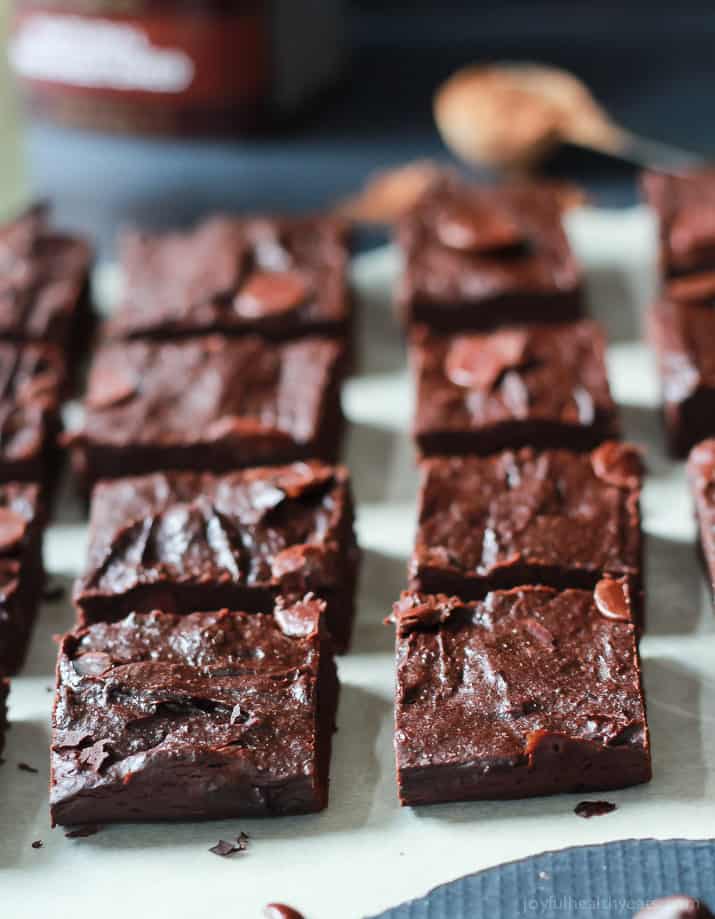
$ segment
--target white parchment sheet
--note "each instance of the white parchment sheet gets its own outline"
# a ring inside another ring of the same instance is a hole
[[[650,785],[607,794],[619,807],[613,814],[584,821],[572,812],[580,796],[400,809],[396,800],[392,747],[392,633],[381,623],[405,582],[405,564],[412,540],[416,478],[407,430],[412,407],[402,342],[389,312],[389,290],[396,267],[395,253],[386,249],[357,258],[354,271],[362,302],[362,374],[347,385],[344,404],[351,423],[347,452],[357,492],[359,536],[365,555],[359,613],[353,650],[339,662],[342,691],[333,759],[330,808],[320,815],[285,819],[107,827],[94,837],[72,840],[47,825],[48,724],[55,648],[50,637],[73,622],[69,599],[43,607],[27,667],[12,686],[9,711],[13,723],[0,772],[0,915],[5,919],[96,916],[109,919],[228,916],[252,919],[268,901],[283,901],[303,911],[308,919],[330,919],[368,915],[464,873],[548,849],[629,837],[715,836],[715,619],[695,548],[691,505],[681,467],[664,457],[652,360],[640,340],[641,312],[655,285],[654,229],[648,213],[642,208],[618,212],[585,210],[572,214],[568,230],[589,271],[593,313],[605,321],[611,337],[609,360],[612,384],[629,437],[647,445],[650,473],[643,498],[647,548],[648,633],[642,644],[654,759],[654,780]],[[68,586],[82,564],[86,537],[80,509],[66,500],[60,520],[47,532],[46,559],[52,578]],[[234,838],[241,829],[252,836],[247,854],[221,860],[207,851],[220,838]],[[18,761],[36,766],[37,775],[18,770]],[[40,838],[43,848],[30,848]]]

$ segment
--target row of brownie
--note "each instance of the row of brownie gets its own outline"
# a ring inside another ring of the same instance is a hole
[[[664,419],[671,452],[677,457],[688,455],[687,469],[699,524],[701,544],[711,583],[715,587],[715,504],[713,490],[715,483],[715,318],[715,167],[705,167],[676,175],[647,172],[642,177],[642,193],[656,214],[660,244],[661,296],[649,311],[649,332],[656,354],[661,383]]]
[[[212,218],[192,232],[151,237],[133,233],[124,240],[122,262],[125,283],[118,310],[106,324],[90,370],[83,425],[65,438],[92,504],[87,571],[75,587],[78,627],[60,641],[52,736],[51,812],[56,823],[292,813],[321,809],[327,802],[329,760],[338,689],[333,650],[346,650],[351,635],[358,560],[348,471],[328,464],[337,457],[342,431],[339,389],[351,351],[352,306],[347,283],[347,251],[344,227],[329,219],[279,220]]]
[[[398,294],[409,327],[410,355],[417,388],[414,435],[422,459],[417,538],[409,569],[409,589],[395,605],[397,672],[395,741],[400,799],[406,805],[624,787],[650,779],[650,753],[637,643],[638,617],[642,615],[642,544],[639,504],[643,468],[638,450],[615,441],[620,429],[606,374],[604,336],[598,324],[583,318],[582,280],[561,227],[559,210],[548,189],[482,189],[450,177],[432,187],[405,220],[399,234],[405,267]]]
[[[83,239],[51,228],[47,206],[37,205],[0,228],[0,752],[3,746],[9,676],[16,674],[24,661],[43,588],[42,540],[50,494],[59,463],[55,442],[61,427],[60,414],[62,400],[69,394],[73,369],[87,347],[93,323],[88,284],[93,251]]]

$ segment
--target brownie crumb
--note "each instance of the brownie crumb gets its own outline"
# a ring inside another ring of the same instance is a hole
[[[38,839],[39,840],[36,840],[31,843],[31,847],[34,849],[39,849],[43,847],[43,841]]]
[[[224,840],[219,840],[215,845],[209,848],[209,851],[214,854],[221,857],[228,857],[239,851],[240,851],[239,846],[231,842]]]
[[[29,773],[36,774],[40,771],[38,769],[25,762],[19,762],[16,767],[21,771],[27,772]]]
[[[582,801],[574,809],[575,814],[581,817],[586,818],[608,814],[616,810],[616,804],[606,801]]]
[[[65,837],[69,839],[89,837],[99,832],[101,828],[99,825],[89,824],[88,825],[80,826],[66,832]]]
[[[48,603],[56,603],[63,599],[65,595],[65,589],[63,585],[59,583],[49,583],[43,593],[43,600]]]
[[[209,848],[210,852],[222,857],[228,857],[238,852],[245,852],[248,848],[249,835],[241,831],[233,842],[221,839],[213,846]]]

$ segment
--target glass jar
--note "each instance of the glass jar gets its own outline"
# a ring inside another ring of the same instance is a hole
[[[339,77],[341,58],[342,0],[101,0],[16,0],[8,57],[31,110],[66,124],[143,134],[232,134],[250,131],[272,119],[294,114]]]

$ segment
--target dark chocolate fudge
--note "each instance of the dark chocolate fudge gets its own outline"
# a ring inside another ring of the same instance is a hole
[[[56,438],[60,428],[59,410],[62,391],[65,385],[65,373],[64,362],[59,351],[51,345],[37,344],[22,344],[0,341],[0,482],[15,481],[31,481],[47,483],[56,467]]]
[[[648,734],[635,632],[625,580],[601,580],[593,591],[528,586],[490,593],[483,601],[467,602],[442,595],[404,594],[393,610],[397,626],[396,756],[400,802],[405,806],[471,799],[517,798],[561,792],[583,792],[619,788],[650,780],[651,772]]]
[[[345,222],[328,217],[235,219],[216,216],[201,223],[193,232],[151,236],[139,233],[128,234],[122,241],[121,258],[125,287],[117,312],[108,325],[108,335],[126,338],[148,337],[164,339],[210,332],[237,334],[252,332],[283,340],[316,334],[346,337],[350,329],[352,308],[347,278],[348,258]]]
[[[514,185],[497,187],[474,186],[453,175],[432,184],[399,226],[398,241],[403,253],[404,267],[397,293],[398,305],[406,322],[421,321],[439,331],[482,330],[509,323],[572,320],[582,315],[583,277],[570,249],[561,221],[561,208],[558,196],[549,186]]]
[[[662,300],[651,309],[649,317],[650,337],[655,350],[661,385],[665,425],[670,449],[675,456],[685,456],[690,448],[701,439],[715,434],[715,355],[712,344],[715,340],[715,272],[677,280],[669,285]]]
[[[698,443],[690,453],[687,465],[688,478],[695,505],[696,515],[699,527],[701,548],[711,584],[715,592],[715,438]]]
[[[50,227],[48,207],[36,205],[14,220],[0,227],[0,339],[19,341],[38,341],[51,343],[64,350],[80,353],[86,344],[91,322],[89,281],[92,253],[86,241],[76,236],[56,231]]]
[[[184,617],[162,612],[134,614],[114,624],[96,624],[66,635],[60,643],[52,737],[50,803],[53,823],[62,824],[282,815],[318,811],[327,805],[329,761],[338,690],[336,671],[323,626],[322,602],[307,598],[291,605],[279,601],[272,612],[198,612]]]
[[[646,172],[642,178],[642,187],[646,200],[655,211],[659,221],[661,265],[664,275],[668,277],[715,268],[715,168],[708,167],[677,175],[655,172]]]
[[[417,407],[413,433],[422,455],[475,453],[488,454],[503,449],[529,445],[540,448],[557,447],[587,451],[605,440],[619,437],[619,425],[606,374],[604,334],[597,323],[585,320],[576,323],[512,327],[487,334],[437,335],[419,326],[411,336],[411,357],[417,383]]]
[[[123,618],[128,612],[158,609],[185,614],[198,609],[265,609],[276,595],[300,596],[313,591],[327,602],[326,624],[340,652],[347,648],[354,616],[354,593],[359,555],[353,529],[353,506],[347,469],[309,461],[288,466],[244,470],[220,477],[190,473],[161,473],[143,477],[99,482],[92,495],[89,552],[86,572],[76,585],[75,597],[81,624]]]
[[[631,446],[608,441],[588,455],[561,450],[536,451],[532,448],[503,452],[490,457],[437,458],[423,462],[416,543],[410,566],[410,588],[418,592],[457,594],[463,599],[480,599],[492,590],[540,583],[558,588],[592,588],[603,575],[628,578],[636,609],[641,589],[642,552],[639,504],[643,468],[639,452]]]
[[[68,438],[77,472],[88,487],[100,478],[140,475],[163,469],[185,469],[221,472],[245,466],[286,463],[307,458],[336,459],[343,428],[339,388],[343,347],[332,339],[308,338],[286,344],[271,344],[255,335],[232,339],[216,335],[162,344],[144,341],[108,344],[98,351],[89,377],[84,427]]]
[[[0,675],[0,755],[3,751],[5,742],[5,736],[8,725],[7,710],[7,699],[10,687],[10,683],[8,679]]]
[[[22,483],[0,484],[0,674],[15,674],[20,668],[24,660],[44,585],[44,573],[42,555],[43,514],[40,499],[39,485]]]

